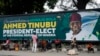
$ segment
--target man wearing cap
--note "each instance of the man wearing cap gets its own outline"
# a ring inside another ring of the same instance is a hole
[[[82,24],[81,19],[81,15],[77,13],[72,13],[70,17],[70,28],[71,30],[67,33],[66,34],[66,40],[74,40],[72,39],[76,38],[76,40],[80,41],[84,40],[82,41],[86,40],[85,41],[91,40],[95,40],[93,41],[98,40],[96,36],[92,34],[85,30],[82,30],[81,26]]]

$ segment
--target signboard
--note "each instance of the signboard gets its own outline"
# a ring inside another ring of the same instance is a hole
[[[92,10],[90,11],[79,11],[65,12],[51,13],[37,14],[25,15],[21,15],[5,16],[1,16],[0,19],[0,36],[1,34],[0,40],[3,40],[7,38],[7,37],[13,40],[21,40],[22,38],[27,39],[31,39],[32,33],[34,33],[35,32],[38,36],[39,39],[54,39],[58,38],[62,40],[71,40],[71,37],[74,36],[75,36],[77,40],[82,41],[99,41],[100,39],[100,12],[98,11]],[[70,22],[70,17],[73,13],[77,13],[81,15],[81,24],[82,22],[81,27],[81,32],[80,36],[78,32],[78,35],[73,35],[73,31],[71,29],[70,24],[71,20]],[[71,35],[68,35],[69,34]]]

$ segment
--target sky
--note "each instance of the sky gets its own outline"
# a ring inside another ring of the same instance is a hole
[[[58,0],[58,1],[55,6],[54,9],[50,9],[47,5],[48,2],[45,3],[44,7],[46,11],[44,12],[51,12],[64,11],[63,7],[64,8],[65,5],[66,8],[69,8],[66,10],[77,10],[77,8],[72,5],[74,5],[72,1],[73,0],[63,0],[64,1],[62,5],[64,5],[64,6],[59,6],[61,5],[61,2],[62,0]],[[100,8],[100,0],[91,0],[96,3],[97,3],[98,6],[97,6],[94,4],[89,2],[86,6],[86,9],[89,9]],[[67,4],[67,5],[66,6],[66,4]]]

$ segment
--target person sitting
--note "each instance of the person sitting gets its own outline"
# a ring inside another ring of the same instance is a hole
[[[47,47],[46,49],[47,45],[47,41],[43,39],[41,42],[42,47],[42,51],[46,51]]]
[[[88,53],[92,51],[94,53],[93,45],[90,43],[87,45]]]
[[[61,46],[61,42],[58,38],[54,40],[55,45],[57,52],[60,50]]]
[[[11,41],[9,45],[9,50],[11,50],[9,51],[14,50],[14,42]]]
[[[19,44],[16,42],[14,45],[15,52],[16,51],[20,50],[19,49]]]
[[[10,42],[9,38],[7,38],[6,43],[1,44],[1,49],[5,49],[5,50],[9,49],[9,46]]]
[[[47,48],[48,50],[53,48],[52,47],[51,44],[52,46],[52,42],[49,38],[47,45]]]
[[[28,50],[30,46],[30,41],[28,39],[24,44],[26,50]]]

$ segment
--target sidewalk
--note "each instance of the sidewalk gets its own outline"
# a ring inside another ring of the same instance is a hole
[[[69,56],[71,55],[67,55],[67,50],[66,52],[62,51],[59,52],[53,51],[39,52],[34,53],[30,51],[8,51],[0,50],[0,56]],[[81,52],[79,52],[79,54],[75,56],[100,56],[100,51],[97,52],[93,53]]]

